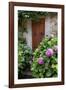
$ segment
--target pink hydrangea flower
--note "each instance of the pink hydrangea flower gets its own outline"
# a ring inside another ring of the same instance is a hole
[[[42,57],[38,58],[38,64],[44,64],[44,61]]]
[[[54,54],[53,49],[49,48],[48,50],[47,48],[46,55],[48,57],[50,57]]]

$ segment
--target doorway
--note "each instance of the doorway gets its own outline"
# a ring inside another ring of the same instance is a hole
[[[32,21],[32,50],[34,51],[38,46],[42,40],[43,36],[44,38],[45,32],[45,18],[41,18],[40,20],[36,22],[34,21]]]

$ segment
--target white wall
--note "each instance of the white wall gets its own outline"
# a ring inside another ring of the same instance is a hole
[[[9,28],[8,19],[8,2],[11,1],[11,0],[0,0],[0,90],[12,90],[8,88],[8,54],[9,56],[8,47],[8,39],[9,41],[8,34],[9,31],[8,26]],[[34,89],[41,90],[66,90],[66,77],[65,80],[65,85],[53,86],[38,87],[26,88],[22,88],[12,89],[15,90],[36,90]],[[54,4],[52,3],[57,4],[64,4],[65,6],[65,11],[66,9],[66,0],[12,0],[13,1],[18,1],[31,2],[38,3],[36,2],[41,3],[47,3]],[[66,60],[65,62],[65,69],[66,67]],[[65,17],[65,21],[66,23],[66,19]],[[65,15],[66,17],[66,12]],[[65,36],[66,39],[66,34]],[[66,41],[65,44],[66,46]],[[66,31],[64,32],[66,33]],[[66,69],[64,70],[66,71]],[[66,72],[65,73],[66,76]],[[65,27],[66,29],[66,26]],[[66,56],[65,57],[66,59]]]

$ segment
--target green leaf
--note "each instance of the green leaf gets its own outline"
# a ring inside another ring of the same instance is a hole
[[[49,68],[46,73],[46,76],[49,77],[52,75],[52,72]]]

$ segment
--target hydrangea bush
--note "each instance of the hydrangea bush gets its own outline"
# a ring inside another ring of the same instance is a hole
[[[57,37],[49,37],[51,38],[45,37],[47,38],[43,38],[42,43],[41,41],[37,49],[34,51],[33,56],[33,61],[31,65],[32,76],[36,78],[44,78],[53,77],[57,77],[58,73],[57,74],[58,69],[57,71],[58,67],[57,69],[58,61],[58,54],[57,41]]]
[[[32,54],[32,51],[26,44],[20,43],[18,45],[18,77],[19,79],[24,77],[24,73],[27,68],[29,69],[30,67],[30,62]]]

